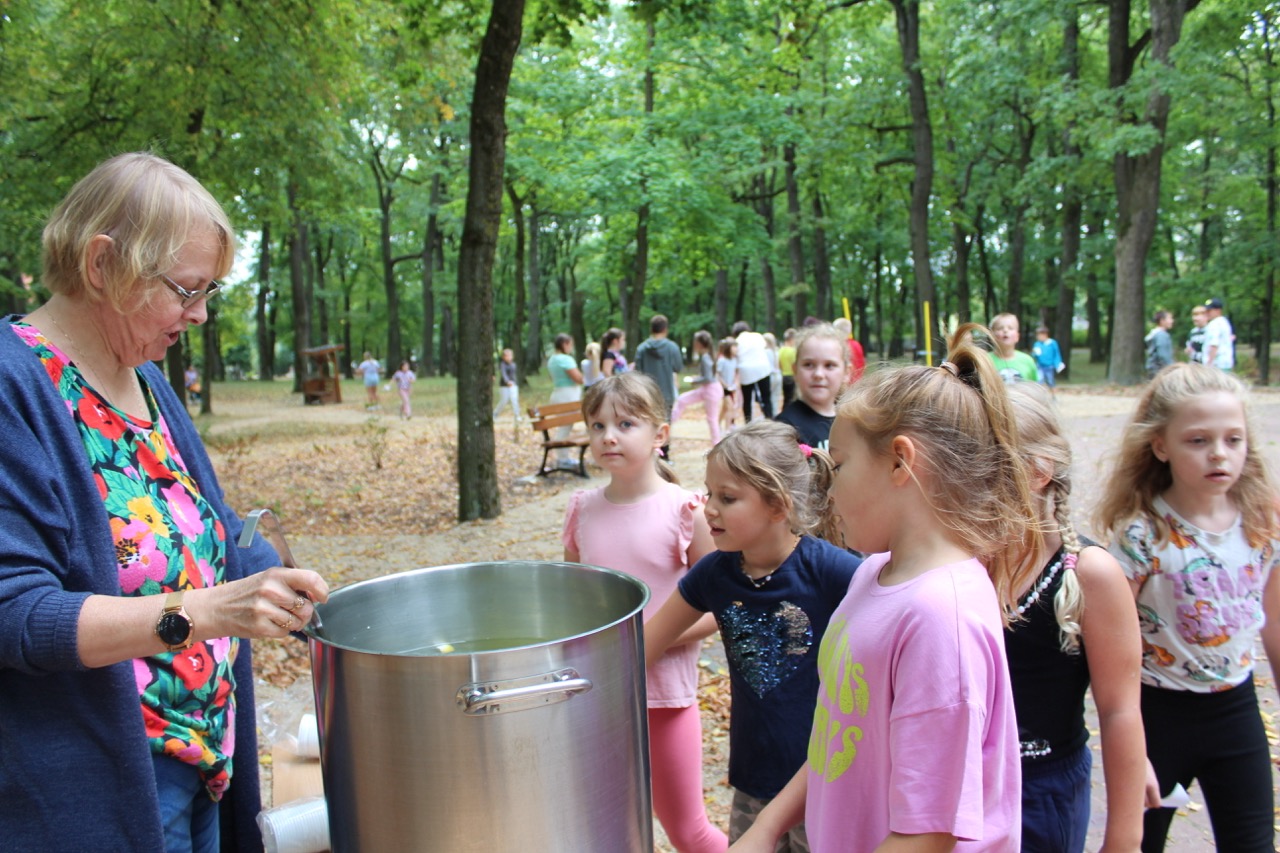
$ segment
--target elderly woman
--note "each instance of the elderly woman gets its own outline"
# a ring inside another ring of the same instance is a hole
[[[206,321],[206,303],[232,265],[233,232],[221,207],[188,173],[150,154],[124,154],[102,164],[75,186],[53,214],[44,232],[44,283],[54,295],[26,318],[8,317],[0,330],[0,608],[0,835],[7,850],[209,851],[219,849],[221,816],[229,848],[262,849],[254,818],[260,808],[249,638],[282,637],[309,621],[314,603],[327,600],[327,585],[315,572],[278,567],[278,555],[260,538],[248,550],[235,547],[243,523],[228,506],[184,406],[155,365],[188,327]]]

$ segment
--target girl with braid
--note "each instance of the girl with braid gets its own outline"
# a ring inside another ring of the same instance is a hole
[[[1149,806],[1159,801],[1152,776],[1149,787],[1140,706],[1141,643],[1137,615],[1124,573],[1115,559],[1105,549],[1078,541],[1071,522],[1069,505],[1071,452],[1043,386],[1020,382],[1007,388],[1019,434],[1019,451],[1044,524],[1044,542],[1037,559],[1044,568],[1018,591],[1016,620],[1006,627],[1005,640],[1019,733],[1022,770],[1022,852],[1027,853],[1083,853],[1089,824],[1091,761],[1084,707],[1085,692],[1091,686],[1099,716],[1105,774],[1107,810],[1103,851],[1138,851],[1143,831],[1144,790]]]

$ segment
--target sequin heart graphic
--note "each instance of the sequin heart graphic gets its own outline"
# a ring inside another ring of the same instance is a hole
[[[783,601],[771,613],[748,609],[737,601],[724,611],[719,621],[728,659],[758,696],[762,697],[784,682],[802,666],[813,643],[813,630],[806,613],[793,603]]]

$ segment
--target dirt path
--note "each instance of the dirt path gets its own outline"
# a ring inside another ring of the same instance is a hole
[[[598,476],[588,481],[563,474],[533,484],[500,519],[460,524],[431,535],[366,534],[322,536],[286,517],[293,549],[302,564],[315,569],[337,584],[422,566],[509,559],[556,560],[563,558],[559,538],[564,509],[574,489],[604,484]],[[1132,394],[1066,392],[1058,394],[1060,411],[1076,456],[1074,506],[1077,512],[1092,505],[1099,489],[1103,458],[1116,447],[1121,428],[1133,404]],[[704,709],[704,767],[709,811],[720,824],[726,824],[730,792],[725,780],[728,738],[716,708]],[[676,468],[685,484],[697,488],[703,479],[702,457],[709,446],[700,410],[694,410],[676,426],[673,437]],[[261,703],[268,707],[267,728],[294,720],[311,701],[305,677],[285,688],[260,681]],[[1202,851],[1212,846],[1207,817],[1193,788],[1193,804],[1178,813],[1167,850]],[[1280,394],[1261,392],[1255,398],[1255,412],[1260,428],[1260,442],[1276,470],[1280,470]],[[308,408],[303,410],[291,401],[294,417],[318,418],[335,426],[358,427],[368,416],[357,406]],[[279,419],[280,412],[258,405],[219,424],[218,430],[237,431]],[[1097,736],[1090,741],[1095,751],[1094,775],[1095,803],[1090,849],[1097,849],[1105,813]],[[282,656],[292,659],[295,674],[306,676],[305,651],[295,642],[278,649],[263,643],[263,667]],[[432,429],[432,418],[405,422],[384,418],[396,435],[410,441],[418,431]],[[705,648],[703,664],[709,676],[724,669],[723,651],[714,639]],[[1268,669],[1260,692],[1270,731],[1277,704]],[[505,429],[498,440],[528,444],[527,449],[514,448],[528,457],[528,470],[535,468],[539,455],[531,434],[514,440]],[[453,424],[452,419],[436,419],[435,428]],[[1090,707],[1090,727],[1096,736],[1097,723]],[[662,841],[658,849],[669,850]]]

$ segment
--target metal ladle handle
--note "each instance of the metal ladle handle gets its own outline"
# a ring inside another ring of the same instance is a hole
[[[237,543],[239,548],[247,548],[251,546],[255,533],[259,532],[275,550],[280,558],[282,566],[289,568],[299,568],[285,537],[283,527],[275,513],[270,508],[258,508],[247,513],[244,519],[244,525]],[[308,623],[318,631],[322,626],[318,611],[313,607],[312,616]],[[305,592],[297,591],[299,595],[310,598]],[[261,525],[262,531],[257,530]]]

